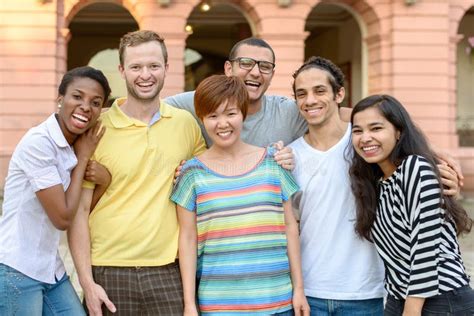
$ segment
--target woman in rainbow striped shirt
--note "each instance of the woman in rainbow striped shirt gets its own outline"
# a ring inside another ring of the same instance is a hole
[[[184,295],[185,315],[249,315],[309,315],[309,307],[304,294],[302,277],[297,223],[289,199],[299,189],[290,173],[283,169],[273,160],[273,148],[261,148],[244,143],[239,136],[247,113],[248,93],[240,78],[215,75],[204,80],[198,87],[195,94],[195,109],[213,143],[206,152],[186,162],[171,197],[176,204],[180,227],[179,244],[179,257]],[[199,307],[196,306],[196,288]]]

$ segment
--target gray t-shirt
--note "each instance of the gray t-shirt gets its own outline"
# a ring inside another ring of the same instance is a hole
[[[260,111],[252,115],[247,115],[243,125],[243,129],[241,135],[243,141],[256,146],[265,147],[273,143],[281,140],[286,145],[303,135],[307,130],[307,126],[306,122],[299,112],[294,100],[281,96],[272,96],[264,95],[262,99],[262,107]],[[212,145],[212,142],[207,134],[201,121],[196,117],[194,107],[194,91],[179,94],[169,97],[164,100],[166,103],[179,108],[187,110],[193,114],[200,126],[204,137],[208,146]]]

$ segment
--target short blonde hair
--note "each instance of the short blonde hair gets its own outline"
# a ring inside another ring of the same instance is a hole
[[[125,52],[126,47],[132,47],[137,46],[141,44],[149,42],[156,41],[160,44],[162,51],[165,63],[166,65],[168,62],[168,55],[164,40],[160,35],[153,31],[147,30],[137,30],[139,31],[130,32],[126,34],[121,38],[119,48],[119,55],[120,65],[124,66]]]

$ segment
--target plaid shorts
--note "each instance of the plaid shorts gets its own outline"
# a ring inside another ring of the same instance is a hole
[[[109,312],[105,305],[102,306],[103,315],[131,315],[135,316],[144,315],[183,315],[183,300],[182,285],[178,263],[177,261],[167,265],[155,267],[119,267],[93,266],[92,271],[95,282],[103,287],[109,298],[117,308],[117,312],[113,314]],[[87,307],[85,301],[83,306]]]

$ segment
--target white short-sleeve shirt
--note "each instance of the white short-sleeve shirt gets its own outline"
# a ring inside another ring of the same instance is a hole
[[[54,114],[44,122],[28,131],[18,144],[10,161],[4,191],[3,215],[0,219],[0,263],[7,265],[36,280],[47,283],[53,284],[64,275],[65,269],[59,254],[59,245],[61,233],[51,222],[36,195],[37,191],[61,184],[66,192],[70,182],[70,175],[77,162],[73,149],[67,142]]]
[[[377,253],[373,244],[357,236],[354,227],[356,207],[350,184],[349,173],[350,164],[347,159],[352,157],[351,134],[351,126],[348,126],[344,135],[339,142],[326,151],[317,150],[308,144],[303,137],[290,144],[295,156],[295,168],[293,172],[294,177],[302,192],[299,208],[301,212],[300,229],[301,257],[305,291],[306,296],[324,299],[343,300],[362,300],[380,298],[384,296],[383,282],[384,272],[383,264]]]

